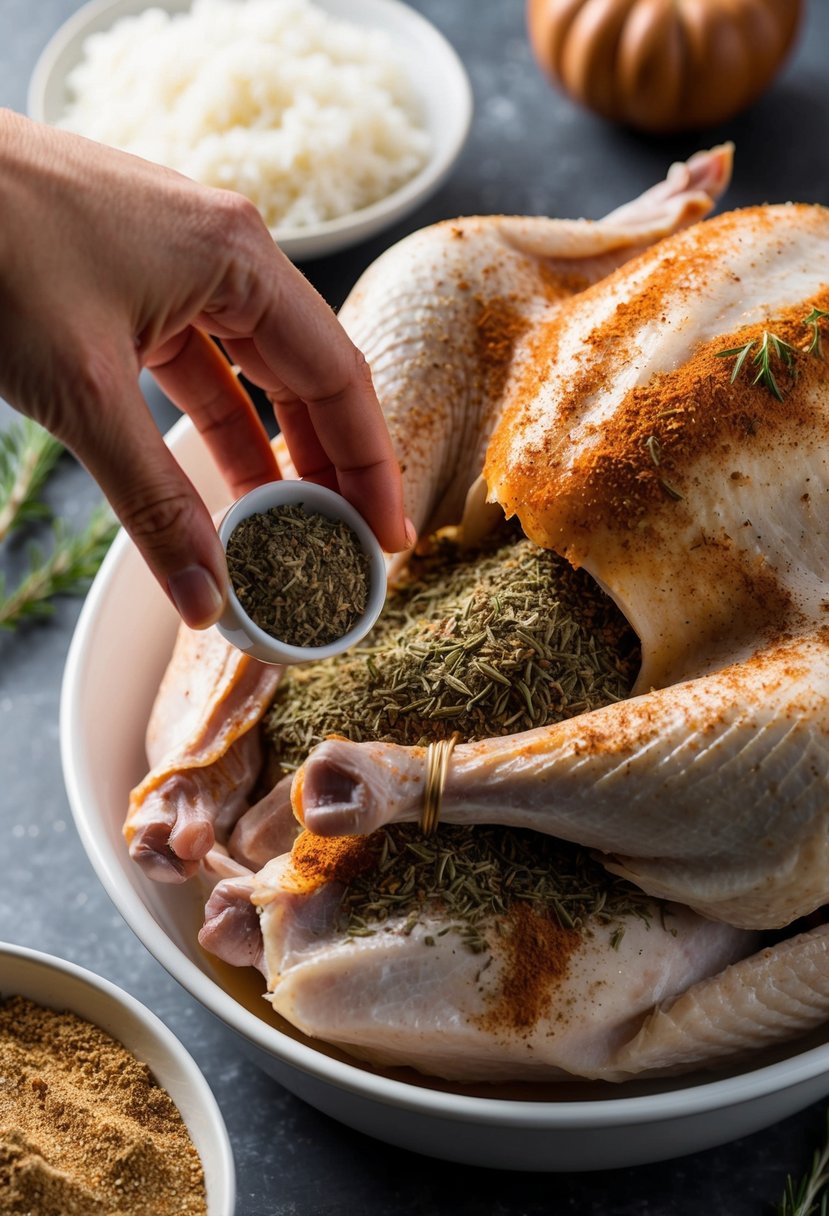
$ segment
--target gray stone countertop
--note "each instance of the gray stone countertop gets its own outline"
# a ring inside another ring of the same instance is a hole
[[[168,976],[126,927],[93,872],[76,835],[64,790],[58,747],[58,705],[63,664],[79,609],[78,600],[61,600],[50,622],[0,636],[0,848],[6,859],[0,889],[0,937],[55,953],[104,975],[144,1001],[163,1018],[197,1059],[216,1095],[228,1124],[238,1170],[239,1216],[346,1216],[362,1210],[380,1216],[462,1213],[466,1216],[538,1216],[568,1212],[609,1216],[695,1216],[704,1211],[740,1216],[767,1216],[780,1196],[787,1172],[802,1173],[825,1130],[822,1104],[738,1142],[671,1162],[604,1173],[559,1175],[494,1172],[426,1160],[349,1131],[292,1096],[241,1056],[235,1038]],[[646,138],[601,120],[554,93],[530,59],[521,0],[416,0],[415,6],[444,31],[469,67],[477,108],[469,145],[450,180],[433,199],[396,228],[352,250],[303,267],[324,295],[337,307],[362,269],[391,242],[430,221],[462,214],[496,212],[598,217],[659,179],[670,162],[728,138],[736,143],[735,179],[726,201],[729,206],[789,200],[829,203],[829,71],[829,3],[812,0],[797,51],[772,89],[749,111],[720,129],[669,138]],[[0,104],[24,111],[27,81],[38,54],[54,29],[79,6],[71,0],[0,0]],[[48,496],[56,511],[74,521],[82,521],[99,495],[83,470],[67,455],[49,484]],[[0,566],[12,582],[25,560],[17,542],[0,557]],[[145,389],[161,426],[169,425],[173,411],[149,385]],[[8,423],[12,412],[0,401],[0,426]],[[112,697],[119,696],[118,670],[112,671]]]

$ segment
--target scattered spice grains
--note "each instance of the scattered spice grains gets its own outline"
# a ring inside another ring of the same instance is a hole
[[[15,1216],[206,1216],[206,1193],[202,1165],[178,1110],[167,1092],[156,1084],[147,1066],[97,1026],[71,1013],[52,1011],[18,995],[0,1001],[0,1212]]]
[[[506,926],[507,942],[506,965],[493,1000],[478,1021],[482,1028],[497,1032],[505,1026],[518,1031],[532,1029],[548,1011],[555,988],[567,973],[571,956],[581,944],[581,934],[573,929],[562,927],[555,919],[539,914],[533,907],[523,904],[514,904],[510,910]]]
[[[827,364],[820,358],[800,358],[818,351],[821,318],[829,311],[829,293],[825,288],[806,301],[774,315],[774,346],[762,320],[700,343],[678,367],[654,375],[625,393],[595,436],[573,448],[560,437],[586,420],[595,401],[618,386],[620,370],[630,362],[644,322],[662,316],[670,302],[698,296],[710,273],[710,233],[693,235],[690,229],[673,240],[674,252],[651,266],[651,271],[595,330],[588,324],[584,346],[556,404],[559,425],[530,442],[537,425],[536,409],[563,339],[580,316],[583,322],[593,298],[607,292],[607,283],[630,275],[625,267],[566,303],[534,337],[518,383],[491,439],[483,472],[489,486],[500,485],[499,497],[540,533],[552,518],[561,534],[633,531],[660,515],[670,528],[688,521],[678,505],[694,496],[694,467],[702,456],[716,451],[724,461],[737,448],[746,456],[754,440],[790,445],[796,459],[797,427],[813,418],[811,387],[826,380]],[[725,355],[764,354],[757,364],[728,365]],[[721,234],[744,222],[736,214],[715,220]],[[755,381],[771,346],[775,379],[765,374]]]
[[[325,837],[303,830],[294,843],[291,854],[292,869],[297,877],[311,889],[330,881],[348,883],[375,866],[379,858],[380,851],[379,832],[366,836],[340,837]]]
[[[354,531],[342,520],[334,520],[316,512],[306,511],[302,503],[273,507],[242,520],[230,535],[226,548],[229,575],[240,605],[259,628],[288,645],[300,647],[322,647],[346,635],[366,609],[369,589],[370,561]]]

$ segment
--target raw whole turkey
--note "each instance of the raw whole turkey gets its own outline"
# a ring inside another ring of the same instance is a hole
[[[524,353],[517,337],[530,335],[537,320],[552,314],[570,298],[659,239],[706,216],[730,180],[732,151],[727,145],[672,167],[665,180],[598,222],[495,216],[445,222],[415,233],[380,257],[358,282],[341,310],[340,318],[366,356],[403,469],[407,511],[421,534],[458,517],[466,509],[470,534],[486,511],[480,495],[480,475],[489,436],[503,406],[510,366]],[[222,842],[254,785],[256,770],[243,741],[269,703],[281,674],[239,654],[213,633],[203,637],[182,628],[148,727],[147,748],[151,771],[131,796],[125,831],[132,856],[157,881],[181,881],[193,875],[213,842],[217,827]]]
[[[492,935],[484,964],[433,909],[413,924],[391,916],[380,933],[346,934],[338,917],[349,883],[336,873],[309,883],[296,861],[309,836],[358,839],[419,820],[428,759],[424,748],[330,738],[313,750],[294,779],[268,780],[258,726],[282,675],[183,627],[149,726],[150,774],[133,793],[126,829],[132,855],[154,879],[179,882],[200,870],[214,886],[201,943],[228,962],[262,969],[274,1008],[301,1029],[379,1065],[404,1064],[453,1080],[546,1079],[563,1075],[621,1080],[639,1073],[683,1071],[802,1034],[829,1018],[829,955],[818,915],[829,887],[829,596],[826,592],[829,385],[820,332],[829,322],[829,212],[804,205],[753,208],[703,220],[730,176],[730,149],[715,149],[671,170],[666,181],[600,222],[489,217],[447,222],[415,234],[385,253],[354,287],[340,317],[368,359],[404,472],[407,510],[422,535],[458,523],[471,543],[504,514],[517,517],[529,539],[586,569],[622,610],[642,641],[642,669],[630,699],[522,734],[457,743],[442,792],[443,825],[501,824],[589,848],[610,876],[642,892],[644,914],[625,921],[623,935],[594,913],[552,945],[544,997],[531,1008],[507,1003],[523,921]]]

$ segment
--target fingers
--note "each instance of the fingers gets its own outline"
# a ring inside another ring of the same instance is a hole
[[[267,394],[273,406],[279,428],[287,446],[296,475],[335,490],[340,491],[337,470],[325,450],[308,416],[306,406],[284,385],[275,386],[276,380],[274,370],[268,367],[251,339],[225,340],[226,347],[250,379],[261,386],[270,388]]]
[[[298,475],[309,480],[342,493],[337,470],[322,445],[309,417],[304,403],[284,401],[281,405],[275,394],[269,394],[276,418]]]
[[[276,416],[299,475],[317,483],[337,490],[362,512],[387,552],[395,552],[410,547],[416,539],[412,525],[402,515],[402,483],[398,465],[389,443],[387,448],[377,444],[374,449],[354,412],[334,397],[323,403],[298,401],[293,398],[280,400],[273,392],[270,397],[274,405]],[[356,453],[363,453],[360,462],[352,465]],[[388,438],[384,421],[381,416],[384,437]]]
[[[202,331],[189,327],[148,356],[146,363],[160,386],[176,405],[189,415],[205,440],[235,498],[265,482],[279,478],[279,470],[266,432],[246,392],[221,350]]]
[[[231,339],[225,345],[246,372],[277,400],[277,414],[298,472],[325,481],[327,465],[333,466],[340,491],[360,510],[387,552],[399,551],[411,543],[403,513],[402,480],[384,418],[366,364],[327,305],[295,267],[273,245],[268,236],[269,252],[261,245],[255,253],[257,272],[253,278],[238,271],[225,277],[208,309],[208,327]]]
[[[207,509],[166,446],[149,413],[136,381],[125,373],[122,383],[116,383],[109,393],[99,392],[108,400],[84,401],[82,411],[87,421],[73,428],[78,440],[70,445],[97,481],[156,578],[190,628],[205,628],[221,615],[227,581],[225,555]]]

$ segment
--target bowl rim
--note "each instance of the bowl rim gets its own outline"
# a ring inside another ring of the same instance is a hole
[[[230,1214],[235,1210],[236,1190],[235,1162],[226,1123],[212,1089],[189,1051],[175,1034],[149,1007],[113,982],[87,968],[56,955],[31,947],[0,940],[0,963],[4,957],[17,959],[51,972],[66,975],[100,994],[114,1005],[126,1010],[151,1031],[165,1053],[174,1060],[186,1075],[188,1087],[193,1092],[195,1104],[207,1118],[217,1141],[218,1165],[210,1197],[218,1212]],[[122,1043],[126,1050],[140,1058],[128,1044]],[[94,1017],[78,1014],[86,1020],[96,1024]],[[62,1005],[71,1012],[77,1012],[70,1003]],[[38,1000],[53,1009],[59,1006]],[[155,1077],[159,1084],[164,1087],[163,1078]],[[117,1039],[117,1032],[106,1031],[113,1037]],[[184,1114],[176,1103],[180,1115],[184,1121]]]
[[[409,1083],[324,1054],[312,1046],[297,1041],[256,1017],[181,951],[158,924],[135,888],[118,881],[117,864],[111,864],[102,836],[95,835],[83,811],[86,798],[77,760],[83,753],[83,740],[78,728],[84,656],[93,643],[99,607],[131,541],[123,531],[119,533],[103,563],[82,608],[66,659],[60,699],[60,746],[64,778],[74,821],[90,861],[118,911],[145,947],[189,993],[240,1036],[269,1055],[311,1077],[368,1100],[420,1114],[445,1117],[470,1124],[501,1125],[531,1129],[614,1127],[681,1119],[748,1102],[790,1088],[829,1071],[829,1044],[820,1044],[786,1058],[729,1076],[715,1078],[652,1094],[557,1102],[459,1094]],[[165,436],[174,452],[196,429],[185,415]]]
[[[451,75],[456,104],[448,113],[443,131],[448,136],[439,148],[433,148],[425,163],[417,173],[385,197],[345,215],[304,227],[273,228],[271,232],[280,249],[292,258],[312,258],[329,254],[368,238],[401,218],[440,187],[460,154],[469,134],[474,108],[473,91],[467,70],[456,50],[438,27],[403,0],[358,0],[359,5],[391,13],[430,40]],[[63,54],[75,39],[81,37],[88,25],[123,4],[125,0],[88,0],[56,28],[40,52],[29,79],[26,102],[26,115],[38,121],[47,122],[44,103],[49,83]],[[159,7],[167,11],[183,11],[190,0],[181,0],[182,8],[169,9],[169,0],[148,0],[144,7]],[[313,0],[324,7],[328,3],[347,5],[347,0]],[[348,12],[342,12],[341,19],[348,20]]]

